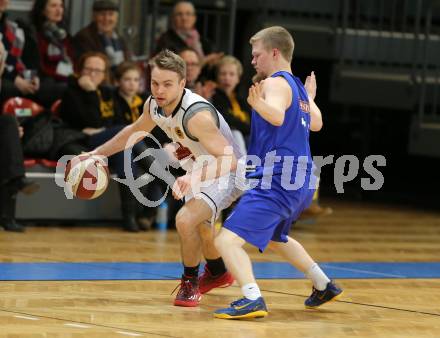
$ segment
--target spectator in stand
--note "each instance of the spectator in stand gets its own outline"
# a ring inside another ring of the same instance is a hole
[[[186,88],[190,89],[190,90],[194,91],[196,85],[196,81],[201,73],[202,68],[201,59],[195,50],[189,47],[184,47],[178,53],[181,58],[185,61],[186,67]]]
[[[30,15],[31,21],[37,33],[36,34],[40,59],[42,82],[45,82],[47,86],[51,88],[52,95],[56,98],[61,98],[64,91],[67,87],[67,80],[69,76],[73,74],[74,54],[71,38],[66,29],[64,22],[64,4],[63,0],[36,0]]]
[[[211,64],[216,62],[222,55],[222,53],[214,53],[211,42],[208,40],[201,37],[195,26],[197,18],[194,5],[188,1],[178,1],[173,8],[170,20],[171,27],[159,37],[157,44],[156,53],[164,49],[169,49],[177,53],[186,47],[193,48],[199,56],[202,64]]]
[[[2,76],[2,87],[1,98],[3,101],[10,97],[19,96],[24,96],[35,99],[36,95],[40,94],[40,80],[38,76],[39,58],[37,46],[31,30],[26,25],[9,20],[6,12],[9,4],[9,0],[0,0],[0,32],[1,40],[5,47],[6,52],[5,56],[6,60],[5,70]]]
[[[83,55],[78,62],[77,76],[72,76],[69,80],[67,89],[63,97],[60,109],[60,116],[70,127],[81,131],[88,136],[87,142],[70,143],[62,150],[61,154],[76,155],[94,148],[104,143],[118,133],[124,126],[120,121],[114,111],[113,89],[105,85],[109,80],[110,65],[107,56],[99,52],[88,52]],[[121,203],[123,218],[123,227],[126,231],[135,232],[140,231],[136,220],[137,203],[129,188],[125,184],[120,184]],[[109,158],[110,168],[121,178],[125,178],[124,163],[124,153],[120,152]]]
[[[74,45],[77,51],[77,55],[81,55],[88,51],[97,51],[107,55],[107,56],[110,61],[111,69],[115,70],[118,65],[123,62],[130,59],[130,53],[124,40],[118,33],[116,29],[119,15],[119,6],[114,0],[96,0],[93,5],[93,21],[86,27],[77,33],[74,37]]]
[[[114,108],[119,120],[124,124],[130,124],[137,120],[143,112],[143,106],[146,98],[139,95],[141,70],[134,62],[124,62],[117,67],[115,72],[116,88],[114,98]],[[145,144],[145,148],[153,148],[160,149],[159,144],[164,145],[171,142],[163,130],[156,126],[151,133],[155,140],[146,137],[134,150],[136,156],[140,155],[139,151],[144,149],[140,147]],[[139,227],[144,230],[150,229],[154,223],[157,212],[156,208],[145,207],[139,204],[138,223]],[[157,179],[141,188],[142,193],[150,200],[159,200],[165,191],[166,187],[163,181]],[[139,170],[147,170],[153,161],[153,157],[145,157]]]
[[[195,50],[189,47],[185,47],[177,54],[185,61],[186,65],[186,87],[192,91],[200,95],[209,101],[210,101],[215,91],[216,85],[215,79],[213,78],[212,73],[213,66],[209,65],[205,65],[202,70],[201,58],[200,57]]]
[[[239,83],[243,72],[242,64],[237,58],[228,55],[222,57],[217,65],[217,89],[212,99],[212,103],[223,116],[229,125],[237,142],[246,154],[246,148],[244,138],[250,134],[250,109],[245,99],[239,96],[237,89]]]
[[[20,232],[25,232],[25,227],[17,223],[15,219],[16,197],[19,191],[23,192],[27,194],[32,193],[40,188],[37,184],[25,180],[24,159],[20,139],[23,135],[23,128],[19,127],[14,116],[0,115],[0,160],[2,164],[0,167],[0,227],[7,231]],[[5,69],[6,54],[4,46],[0,41],[0,77]]]

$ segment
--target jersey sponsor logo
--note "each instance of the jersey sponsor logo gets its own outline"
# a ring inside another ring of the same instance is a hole
[[[303,116],[301,119],[302,126],[303,125],[305,127],[307,127],[307,124],[305,119],[304,118]]]
[[[182,131],[179,127],[176,127],[174,130],[176,134],[180,139],[184,139],[184,135]]]
[[[308,102],[307,101],[299,100],[299,104],[300,110],[302,110],[304,112],[309,113],[310,111],[310,107]]]
[[[190,149],[184,146],[178,142],[179,147],[175,150],[175,155],[178,160],[186,159],[187,158],[193,158],[191,159],[195,160],[195,158]]]

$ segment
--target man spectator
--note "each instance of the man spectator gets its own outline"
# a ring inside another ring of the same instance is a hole
[[[121,63],[130,59],[130,53],[124,39],[118,33],[116,28],[119,16],[119,6],[114,0],[96,0],[93,5],[93,20],[89,25],[78,32],[74,37],[74,45],[77,51],[78,56],[91,51],[105,53],[110,61],[112,71]]]

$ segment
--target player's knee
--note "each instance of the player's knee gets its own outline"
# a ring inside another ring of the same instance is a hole
[[[179,234],[184,235],[190,232],[194,231],[195,226],[192,224],[191,217],[188,213],[183,210],[181,210],[177,213],[176,218],[176,228],[179,233]]]
[[[281,248],[280,247],[281,243],[280,242],[270,241],[268,245],[266,246],[270,249],[268,250],[277,251]]]
[[[273,251],[277,251],[279,247],[278,244],[278,242],[270,241],[268,244],[267,248]]]

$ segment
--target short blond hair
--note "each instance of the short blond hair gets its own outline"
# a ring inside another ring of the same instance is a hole
[[[266,49],[273,49],[275,48],[279,50],[281,54],[287,61],[291,62],[293,56],[294,46],[294,41],[292,35],[284,28],[280,26],[273,26],[261,30],[251,37],[249,41],[251,45],[260,40]]]
[[[243,67],[241,62],[235,57],[231,55],[226,55],[222,57],[217,64],[217,74],[222,66],[231,64],[236,66],[239,78],[241,78],[241,77],[243,73]]]
[[[167,70],[172,71],[178,74],[179,80],[186,78],[186,65],[184,60],[180,56],[169,50],[165,49],[160,52],[149,61],[149,65],[152,71],[156,67],[163,70]]]

